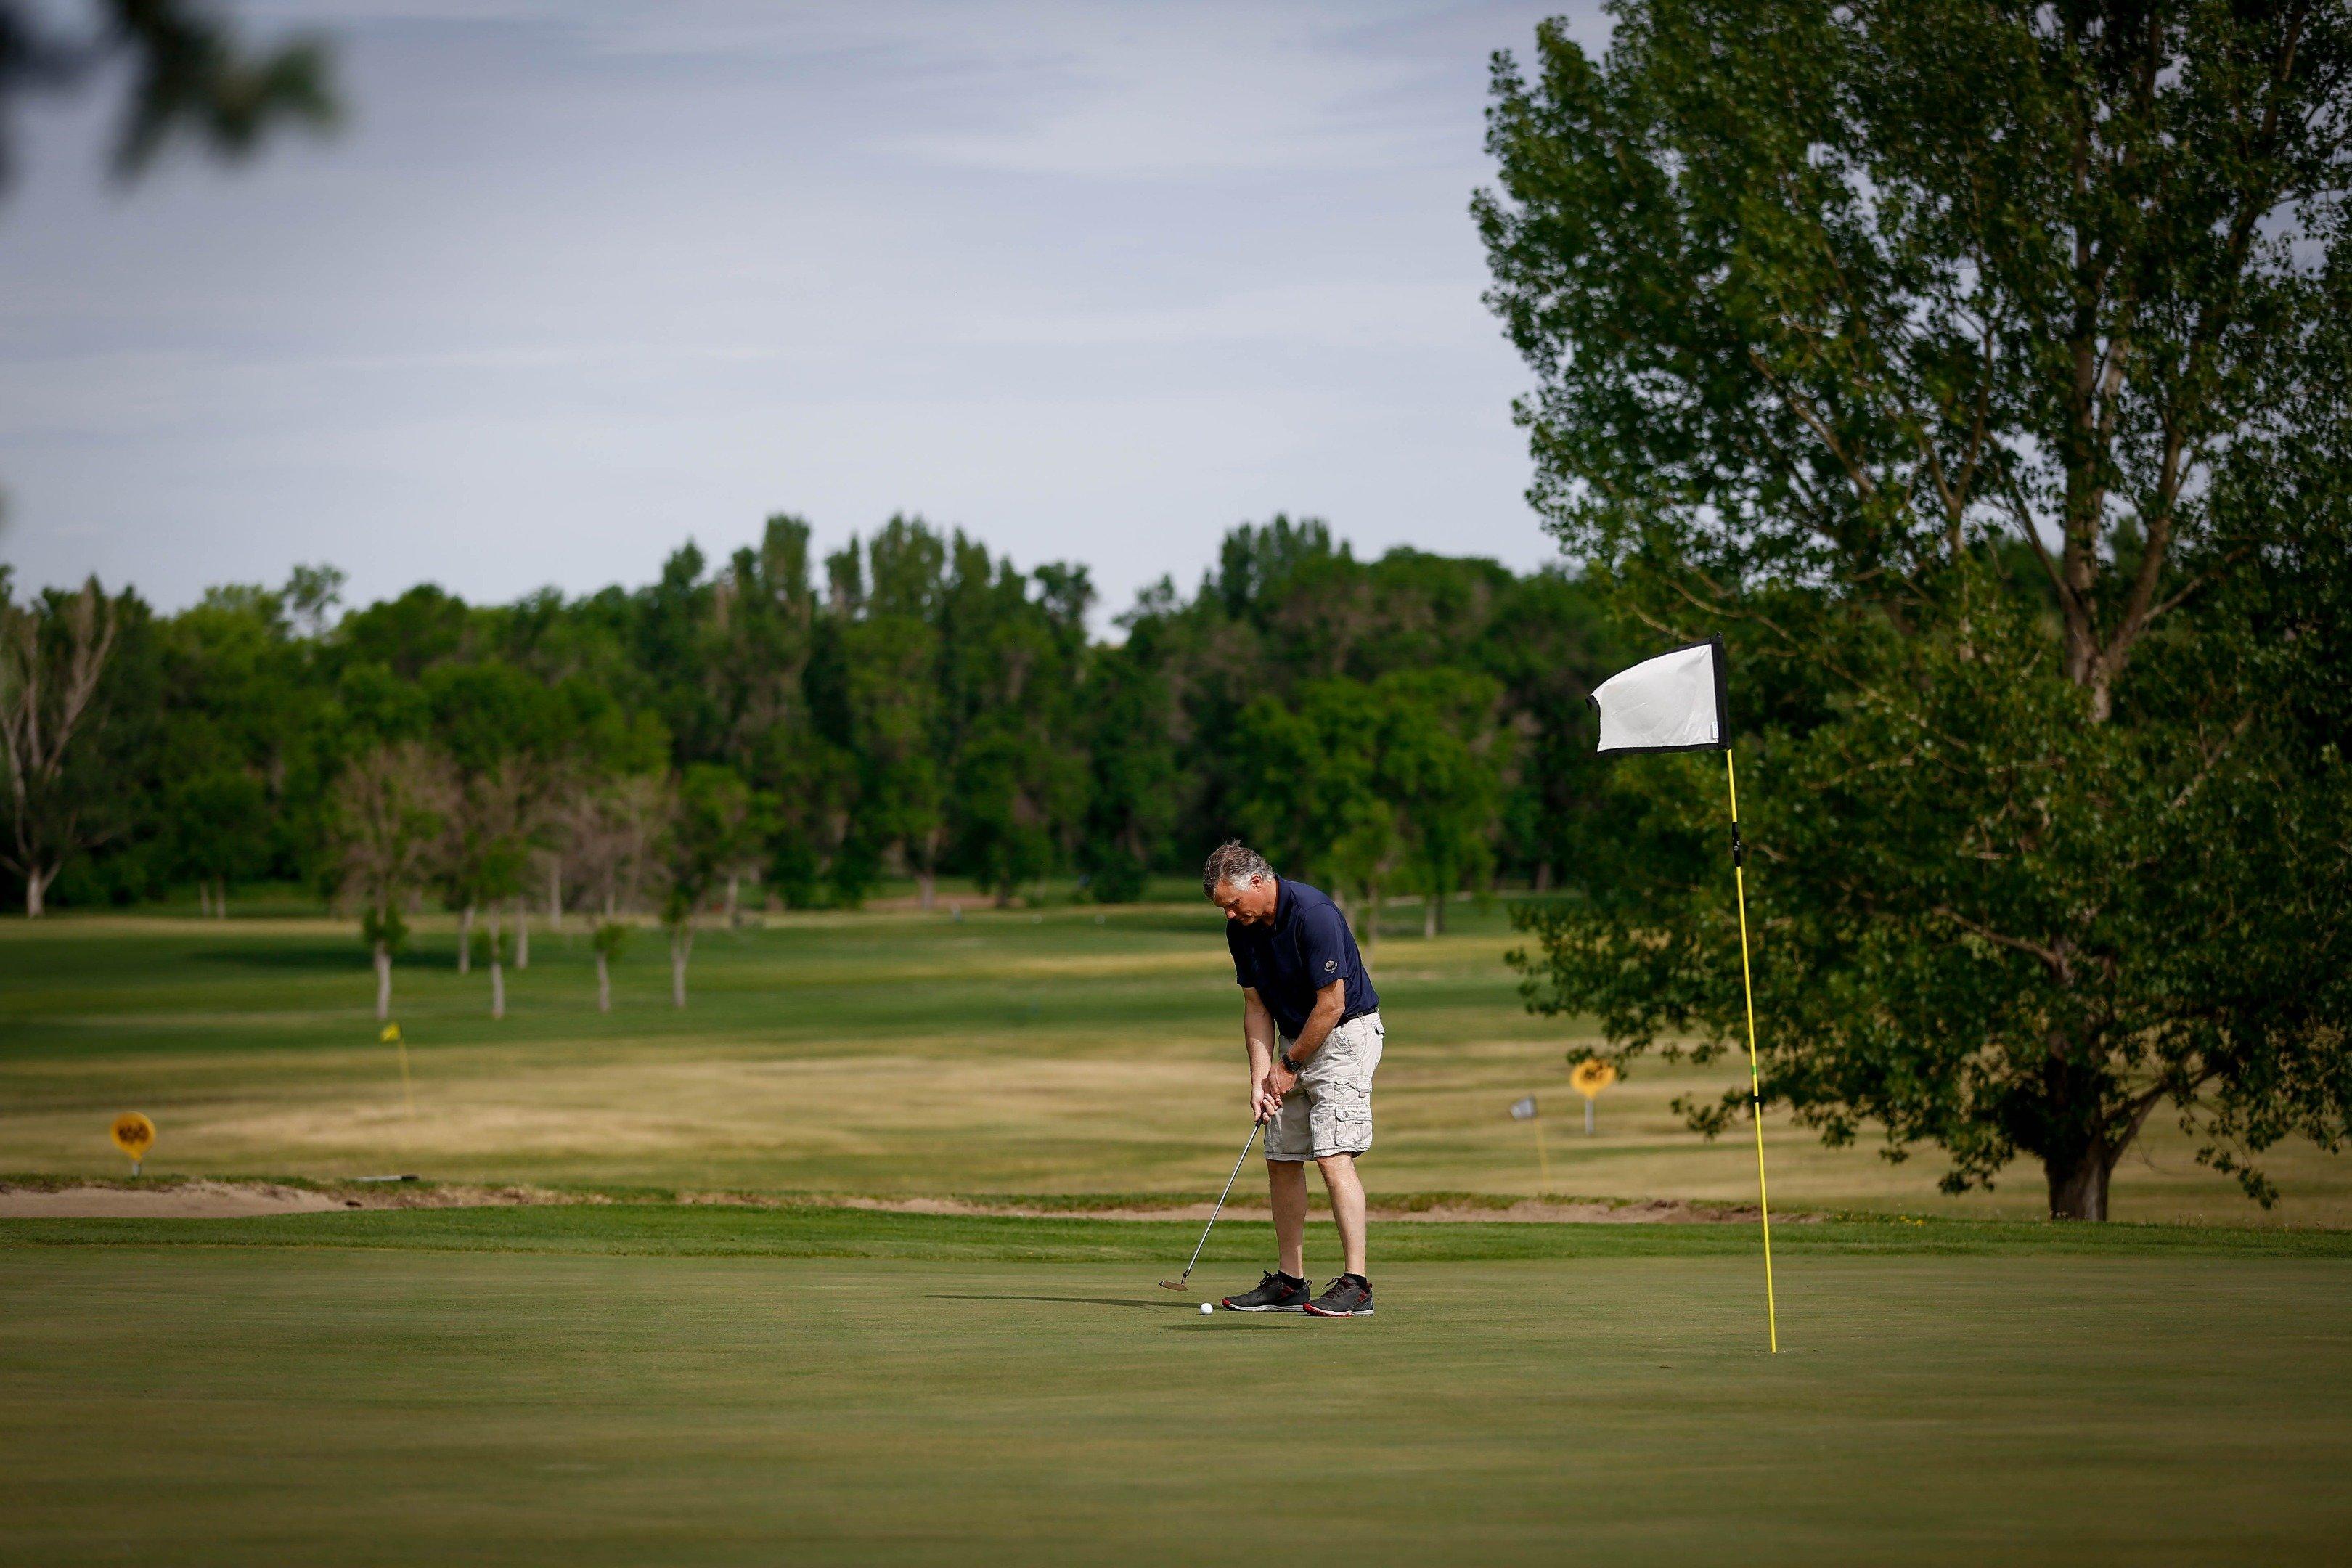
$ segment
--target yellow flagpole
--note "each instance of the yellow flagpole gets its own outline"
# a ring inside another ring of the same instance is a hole
[[[1777,1354],[1777,1309],[1772,1271],[1769,1234],[1769,1195],[1767,1192],[1761,1119],[1760,1074],[1758,1065],[1753,997],[1744,895],[1744,848],[1738,832],[1736,775],[1731,749],[1726,746],[1727,781],[1733,833],[1733,850],[1751,1074],[1751,1119],[1755,1127],[1759,1172],[1759,1200],[1768,1297],[1768,1323],[1771,1352]]]

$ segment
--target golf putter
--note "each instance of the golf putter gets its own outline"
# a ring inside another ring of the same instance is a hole
[[[1254,1122],[1250,1134],[1231,1172],[1196,1247],[1181,1275],[1175,1280],[1163,1279],[1158,1282],[1162,1289],[1180,1291],[1186,1289],[1190,1275],[1197,1262],[1202,1251],[1242,1166],[1263,1127],[1263,1122]]]

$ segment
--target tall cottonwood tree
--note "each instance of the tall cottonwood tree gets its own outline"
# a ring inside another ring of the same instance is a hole
[[[446,765],[419,742],[404,742],[378,747],[352,761],[337,782],[329,823],[337,860],[332,881],[341,900],[360,909],[362,940],[369,948],[377,980],[376,1016],[380,1022],[390,1018],[394,960],[407,940],[405,909],[427,875],[452,803]]]
[[[1496,279],[1490,299],[1538,380],[1518,409],[1538,462],[1534,498],[1564,543],[1659,637],[1722,630],[1744,675],[1733,722],[1763,740],[1750,781],[1767,1093],[1838,1142],[1875,1121],[1895,1158],[1925,1142],[1950,1155],[1948,1186],[1986,1183],[2020,1153],[2039,1159],[2055,1215],[2105,1218],[2115,1163],[2164,1105],[2258,1198],[2271,1194],[2247,1156],[2292,1131],[2334,1143],[2349,1110],[2340,986],[2263,990],[2215,971],[2210,952],[2236,952],[2250,975],[2344,972],[2348,932],[2324,888],[2346,875],[2341,764],[2296,739],[2275,680],[2294,661],[2246,637],[2242,605],[2300,567],[2280,542],[2298,526],[2351,546],[2339,496],[2311,516],[2275,482],[2281,451],[2331,443],[2347,416],[2322,368],[2343,314],[2352,11],[2339,0],[2255,6],[1938,0],[1625,0],[1607,60],[1592,61],[1554,24],[1539,29],[1531,73],[1498,58],[1488,132],[1501,180],[1474,204]],[[1685,763],[1626,763],[1608,831],[1646,849],[1590,903],[1536,915],[1529,998],[1541,1007],[1598,1011],[1623,1055],[1688,1029],[1709,1052],[1738,1026],[1715,805]],[[1718,1130],[1745,1093],[1692,1115]]]
[[[94,577],[77,591],[37,595],[27,604],[15,602],[5,568],[0,568],[0,763],[5,763],[9,836],[0,846],[0,861],[24,879],[27,917],[42,917],[45,893],[69,855],[86,847],[89,835],[90,800],[74,775],[78,742],[92,713],[120,630],[122,606],[104,595]]]

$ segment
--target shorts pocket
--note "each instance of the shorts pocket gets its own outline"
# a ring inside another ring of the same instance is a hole
[[[1372,1120],[1369,1106],[1359,1106],[1332,1109],[1318,1142],[1320,1152],[1355,1154],[1369,1150],[1372,1142]]]

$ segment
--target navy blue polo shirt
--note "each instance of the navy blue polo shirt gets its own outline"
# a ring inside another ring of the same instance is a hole
[[[1228,919],[1226,932],[1239,985],[1256,989],[1286,1038],[1295,1039],[1305,1026],[1321,988],[1340,978],[1346,982],[1343,1022],[1378,1011],[1380,1002],[1342,911],[1327,894],[1307,884],[1286,878],[1278,879],[1276,906],[1272,925],[1253,925]]]

